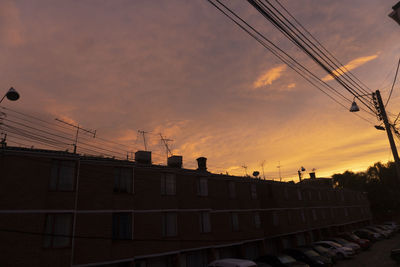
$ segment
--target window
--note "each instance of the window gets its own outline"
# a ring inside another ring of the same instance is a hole
[[[236,213],[232,213],[231,216],[232,227],[232,231],[239,231],[239,223],[238,214]]]
[[[162,232],[163,236],[168,237],[178,236],[177,235],[177,214],[175,213],[164,213],[162,219]]]
[[[112,216],[112,239],[117,240],[125,240],[132,239],[132,213],[128,213],[124,212],[126,213],[113,213]]]
[[[306,219],[304,210],[301,210],[301,217],[303,222],[306,222]]]
[[[57,191],[73,191],[74,189],[75,177],[75,162],[73,161],[61,160],[53,160],[52,163],[51,169],[50,190]]]
[[[348,213],[348,208],[345,208],[344,211],[345,216],[346,216],[350,215]]]
[[[302,194],[300,189],[297,189],[298,200],[302,200]]]
[[[200,218],[200,232],[203,233],[207,233],[211,232],[210,215],[210,213],[208,212],[201,212],[200,215],[199,220]]]
[[[69,247],[71,244],[72,220],[72,214],[48,214],[46,217],[45,227],[44,244],[44,248],[56,248]]]
[[[322,200],[322,196],[320,191],[318,191],[318,199],[321,200]]]
[[[313,192],[309,191],[308,190],[309,200],[312,200],[312,193]]]
[[[235,199],[236,197],[236,183],[233,181],[229,181],[228,184],[229,196],[231,199]]]
[[[167,173],[163,173],[161,177],[161,194],[164,195],[175,195],[176,193],[176,179],[175,174]]]
[[[315,209],[312,209],[312,212],[313,220],[317,220],[317,216],[316,211]]]
[[[292,216],[292,211],[290,210],[287,211],[287,215],[288,223],[289,225],[293,223]]]
[[[272,216],[273,220],[273,224],[274,226],[278,226],[279,224],[279,214],[277,212],[273,212]]]
[[[288,189],[286,188],[284,188],[284,197],[287,201],[289,198]]]
[[[207,178],[199,178],[197,181],[197,195],[200,196],[208,196],[208,182]]]
[[[114,167],[114,192],[118,192],[133,193],[133,169],[131,168],[116,167],[115,169]]]
[[[254,222],[255,228],[259,229],[261,226],[261,222],[260,215],[257,211],[255,214],[254,212]]]
[[[251,194],[251,198],[253,199],[257,199],[257,191],[256,184],[251,184],[250,186]]]

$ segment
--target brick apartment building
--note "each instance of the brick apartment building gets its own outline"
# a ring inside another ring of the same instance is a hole
[[[367,224],[370,220],[369,204],[362,193],[345,190],[337,190],[327,186],[314,186],[310,183],[303,184],[283,183],[243,177],[215,174],[206,171],[205,158],[199,158],[199,170],[182,169],[182,158],[174,156],[169,159],[169,166],[151,165],[151,152],[136,152],[136,162],[97,157],[92,157],[57,151],[3,147],[0,151],[0,237],[1,243],[0,266],[124,266],[147,267],[171,266],[188,267],[206,266],[208,262],[216,258],[235,257],[254,258],[263,253],[276,251],[290,246],[301,245],[326,236]]]

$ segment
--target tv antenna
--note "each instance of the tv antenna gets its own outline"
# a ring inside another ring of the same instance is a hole
[[[168,142],[172,142],[174,140],[170,139],[167,139],[163,137],[161,133],[160,132],[161,141],[164,145],[166,149],[166,153],[167,159],[168,161],[168,156],[171,155],[172,157],[172,153],[169,147]]]
[[[279,169],[279,173],[280,183],[282,180],[281,171],[281,167],[282,167],[280,163],[280,162],[279,160],[277,168]]]
[[[247,171],[248,166],[244,164],[242,167],[245,171],[245,176],[247,177],[248,176]]]
[[[138,133],[142,135],[143,139],[143,140],[145,151],[147,151],[147,146],[146,139],[145,137],[146,133],[150,133],[142,130],[138,130]]]
[[[72,144],[74,148],[74,152],[72,153],[76,154],[79,131],[81,130],[82,131],[90,134],[94,136],[92,137],[95,138],[96,136],[96,130],[85,129],[80,126],[79,124],[77,125],[72,124],[64,121],[57,118],[55,118],[55,120],[70,126],[74,128],[76,128],[75,140],[73,144]]]
[[[265,160],[263,160],[260,165],[261,165],[262,168],[263,178],[265,181],[265,175],[264,170]]]

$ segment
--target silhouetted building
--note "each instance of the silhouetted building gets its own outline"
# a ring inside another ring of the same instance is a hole
[[[205,158],[199,159],[199,170],[181,169],[182,158],[176,157],[169,161],[170,166],[151,165],[150,153],[139,153],[140,162],[122,161],[106,158],[85,156],[64,152],[6,147],[0,150],[1,177],[0,182],[0,237],[1,243],[0,266],[71,266],[102,266],[133,266],[137,267],[182,266],[193,267],[204,266],[210,261],[217,258],[233,257],[254,258],[263,253],[277,251],[290,246],[301,245],[320,238],[367,224],[370,220],[369,204],[362,193],[323,187],[283,183],[250,178],[213,174],[207,171]]]

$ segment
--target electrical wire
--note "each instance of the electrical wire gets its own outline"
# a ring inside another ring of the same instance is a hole
[[[391,89],[389,96],[385,105],[385,109],[388,104],[392,94],[394,86],[396,82],[397,77],[400,64],[400,57],[399,59],[396,70],[393,83]]]
[[[292,57],[285,52],[253,27],[246,22],[242,18],[229,8],[218,0],[214,0],[219,4],[214,3],[213,0],[207,0],[211,4],[232,21],[240,28],[256,40],[268,50],[287,65],[301,76],[311,84],[319,90],[325,94],[338,104],[347,110],[348,108],[336,99],[330,95],[313,82],[313,80],[318,82],[325,87],[340,96],[345,100],[351,103],[352,101],[344,96],[342,94],[325,82],[323,81]],[[357,114],[354,114],[369,123],[373,125],[374,124],[370,121]],[[227,12],[228,12],[235,17],[230,16]],[[243,26],[246,25],[249,29]],[[227,10],[226,13],[223,9]],[[240,24],[243,23],[244,25]],[[263,42],[266,41],[267,43]]]

